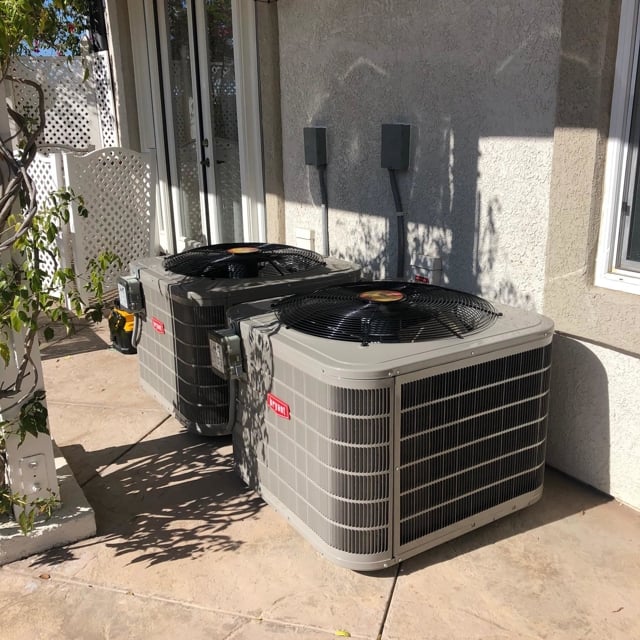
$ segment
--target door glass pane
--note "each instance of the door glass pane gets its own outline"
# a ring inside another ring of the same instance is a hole
[[[214,136],[215,187],[218,205],[218,211],[221,242],[243,241],[237,110],[236,105],[236,88],[234,64],[234,45],[233,41],[231,0],[206,0],[206,7],[209,80],[211,119]]]
[[[185,239],[187,245],[206,242],[206,232],[202,227],[199,178],[200,166],[198,161],[196,145],[197,130],[196,125],[197,111],[191,79],[191,55],[189,41],[187,4],[186,0],[167,0],[167,15],[169,34],[169,79],[171,92],[173,129],[176,153],[177,176],[172,180],[179,193],[177,207],[180,217],[181,232]]]

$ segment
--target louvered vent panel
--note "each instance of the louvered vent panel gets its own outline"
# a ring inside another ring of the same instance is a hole
[[[277,395],[291,401],[291,420],[287,421],[271,414],[267,416],[266,464],[260,471],[262,485],[277,498],[328,545],[342,552],[358,554],[377,554],[389,549],[390,486],[390,461],[391,387],[372,389],[354,389],[333,387],[322,383],[309,374],[276,360],[273,370],[282,371],[281,385],[276,390]]]
[[[551,350],[551,345],[403,384],[401,390],[400,491],[400,546],[412,543],[441,529],[540,487],[543,480]]]
[[[173,324],[168,304],[157,286],[145,286],[149,282],[146,278],[146,273],[142,272],[141,277],[144,288],[144,297],[148,330],[141,330],[138,348],[138,357],[141,381],[163,404],[167,410],[171,411],[176,404],[175,370],[175,356],[173,350]],[[165,327],[165,334],[160,334],[151,328],[153,318],[157,319]]]
[[[211,364],[208,339],[208,331],[224,328],[226,324],[224,306],[219,305],[202,307],[172,299],[172,314],[174,321],[177,403],[176,408],[180,418],[192,423],[211,425],[225,425],[229,419],[229,389],[227,381],[215,374]]]

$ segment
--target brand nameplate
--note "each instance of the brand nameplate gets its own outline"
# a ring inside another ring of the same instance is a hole
[[[267,397],[267,403],[268,407],[278,415],[286,419],[290,419],[290,409],[289,405],[274,395],[268,392]]]
[[[151,318],[151,323],[153,328],[156,332],[161,334],[165,334],[165,326],[163,322],[158,319],[154,317]]]

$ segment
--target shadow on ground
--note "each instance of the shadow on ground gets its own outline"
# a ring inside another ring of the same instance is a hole
[[[544,490],[542,498],[535,504],[531,506],[425,552],[413,558],[409,564],[403,563],[401,570],[402,574],[409,574],[471,552],[479,548],[495,544],[503,540],[566,518],[578,514],[584,515],[586,511],[612,500],[612,498],[559,472],[547,467],[545,474]]]
[[[76,444],[63,449],[69,459],[82,455],[98,467],[107,459],[117,462],[87,482],[85,492],[96,513],[99,538],[70,547],[50,551],[34,560],[34,566],[72,560],[80,548],[102,543],[115,551],[116,556],[130,556],[129,564],[142,563],[151,566],[164,562],[198,557],[204,554],[237,550],[245,541],[237,536],[239,530],[234,524],[257,515],[265,504],[262,500],[247,490],[234,472],[229,438],[205,439],[186,433],[179,433],[156,439],[150,439],[129,447],[113,447],[88,453]],[[543,498],[534,505],[423,553],[402,564],[401,573],[408,574],[471,552],[477,549],[586,511],[612,499],[552,469],[547,469]],[[386,576],[387,572],[373,572],[370,576]]]
[[[55,334],[54,339],[49,342],[44,341],[42,336],[40,340],[41,348],[41,360],[47,360],[108,349],[110,345],[92,330],[86,330],[90,327],[87,323],[78,320],[74,323],[75,327],[75,332],[67,336],[66,331],[60,324],[53,327]]]
[[[34,565],[73,560],[78,549],[96,544],[104,545],[115,550],[116,556],[130,556],[130,563],[145,563],[149,566],[186,558],[196,558],[206,553],[236,550],[245,542],[229,534],[231,524],[255,516],[265,504],[256,495],[248,491],[234,472],[229,438],[205,439],[186,433],[179,433],[160,438],[145,440],[130,447],[116,447],[90,452],[75,444],[61,449],[69,461],[83,455],[85,462],[93,461],[98,468],[104,460],[117,460],[114,464],[88,481],[84,487],[85,494],[95,511],[98,531],[96,539],[70,547],[47,552],[35,560]]]

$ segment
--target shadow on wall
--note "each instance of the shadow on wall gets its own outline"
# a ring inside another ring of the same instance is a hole
[[[381,228],[373,225],[366,215],[358,213],[355,228],[351,227],[343,220],[338,218],[333,222],[338,236],[347,236],[351,238],[350,246],[344,249],[339,247],[332,253],[339,258],[350,261],[362,266],[362,279],[372,279],[380,276],[385,270],[385,266],[389,264],[388,238],[389,230],[389,225],[386,219]]]
[[[449,14],[434,4],[412,2],[351,4],[282,2],[279,6],[284,136],[283,142],[285,194],[295,226],[319,227],[320,192],[315,167],[304,167],[302,127],[313,125],[327,127],[329,164],[327,174],[329,198],[331,248],[339,256],[361,263],[368,275],[395,277],[396,254],[395,211],[387,171],[380,167],[380,125],[386,121],[412,124],[411,169],[397,174],[408,228],[407,263],[417,254],[441,257],[447,285],[531,309],[539,301],[543,274],[536,289],[531,288],[527,264],[543,262],[547,227],[543,223],[537,235],[536,202],[524,196],[514,199],[512,193],[526,190],[510,183],[523,167],[534,167],[530,186],[546,199],[549,188],[537,183],[538,158],[514,145],[509,156],[502,155],[502,141],[510,139],[552,139],[555,115],[556,56],[559,46],[559,16],[553,6],[518,3],[518,7],[454,3]],[[499,138],[483,160],[481,140]],[[483,184],[478,173],[488,165],[489,174]],[[403,40],[405,55],[398,55],[398,38]],[[528,239],[526,228],[535,228]]]
[[[598,358],[593,352],[576,340],[557,333],[554,338],[547,454],[548,464],[564,471],[603,491],[610,491],[610,432],[609,383],[606,371]]]
[[[446,285],[526,308],[534,308],[532,296],[520,290],[504,271],[505,260],[498,230],[502,208],[500,198],[494,195],[485,204],[478,186],[480,129],[476,107],[464,101],[456,102],[456,96],[440,96],[440,100],[452,105],[452,111],[438,113],[435,101],[426,111],[423,105],[416,105],[408,112],[400,105],[395,112],[407,114],[399,119],[388,107],[380,109],[378,114],[366,113],[355,107],[358,95],[376,93],[387,96],[393,92],[393,81],[384,73],[366,61],[360,60],[350,68],[346,77],[335,79],[326,99],[312,119],[313,124],[326,125],[330,152],[328,171],[331,246],[337,256],[361,264],[366,275],[373,277],[395,277],[397,242],[394,204],[387,171],[380,168],[380,123],[392,121],[405,121],[412,124],[412,154],[410,170],[397,173],[406,216],[407,240],[407,271],[416,255],[441,256]],[[321,199],[314,167],[308,167],[306,175],[309,192],[301,196],[319,207]],[[344,111],[344,117],[336,118],[336,105],[350,105]],[[446,77],[438,84],[446,90]]]

